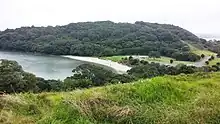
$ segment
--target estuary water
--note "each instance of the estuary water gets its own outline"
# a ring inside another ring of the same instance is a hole
[[[29,72],[34,74],[38,77],[41,77],[47,79],[58,79],[62,80],[66,78],[67,77],[73,75],[72,70],[78,66],[85,63],[86,62],[71,59],[65,58],[66,57],[47,55],[36,55],[27,53],[11,52],[6,52],[0,51],[0,59],[5,59],[17,61],[23,68],[26,72]]]

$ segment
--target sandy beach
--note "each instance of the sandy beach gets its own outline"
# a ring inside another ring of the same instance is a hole
[[[119,64],[119,63],[108,60],[103,60],[98,58],[92,57],[84,57],[78,56],[64,55],[66,56],[62,56],[64,57],[72,59],[77,60],[88,62],[97,64],[109,67],[115,70],[117,73],[121,74],[128,73],[126,72],[132,68],[130,67],[125,65]]]

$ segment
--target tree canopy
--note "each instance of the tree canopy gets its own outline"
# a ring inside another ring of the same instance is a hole
[[[8,29],[0,33],[0,50],[4,50],[15,51],[40,53],[49,54],[65,55],[67,54],[71,55],[88,56],[100,56],[123,55],[130,55],[135,54],[146,55],[154,53],[153,55],[160,56],[158,55],[165,56],[176,58],[178,60],[183,58],[177,56],[184,56],[185,60],[195,61],[193,60],[200,58],[196,55],[192,55],[188,46],[181,41],[182,40],[200,41],[200,39],[196,36],[188,31],[177,26],[167,24],[163,24],[151,23],[139,21],[133,24],[129,23],[116,23],[109,21],[99,21],[97,22],[88,22],[72,23],[67,25],[54,27],[50,26],[46,27],[23,27],[15,29]],[[192,60],[191,57],[195,57]]]
[[[35,75],[34,75],[30,73],[24,72],[22,68],[16,61],[0,60],[0,91],[9,92],[9,93],[14,92],[20,92],[35,91],[37,87],[36,86],[37,81]]]
[[[67,77],[64,81],[56,80],[46,80],[42,78],[37,77],[33,74],[24,72],[22,68],[18,63],[14,61],[4,60],[0,60],[0,92],[12,93],[25,92],[38,92],[61,91],[70,91],[79,88],[87,88],[97,86],[101,86],[109,84],[122,83],[129,83],[135,80],[142,78],[150,78],[158,76],[167,75],[176,75],[182,73],[189,74],[197,72],[211,72],[220,71],[219,63],[216,65],[211,66],[213,67],[205,66],[200,68],[192,66],[180,65],[174,67],[165,65],[161,65],[157,63],[150,63],[146,61],[142,60],[140,61],[136,61],[133,68],[128,71],[128,74],[118,74],[114,73],[110,70],[96,65],[91,64],[87,64],[79,65],[77,68],[73,69],[73,76]],[[135,59],[131,58],[123,61],[131,61],[129,63],[133,63]]]

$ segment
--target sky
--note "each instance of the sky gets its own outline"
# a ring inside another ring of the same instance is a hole
[[[99,21],[103,21],[108,20],[116,22],[126,22],[133,23],[136,21],[154,22],[159,23],[173,24],[184,28],[194,33],[199,34],[220,34],[220,0],[0,0],[0,30],[2,31],[8,28],[11,29],[18,28],[24,26],[48,26],[65,25],[74,22]]]

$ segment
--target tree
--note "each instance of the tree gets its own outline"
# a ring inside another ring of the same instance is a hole
[[[211,68],[213,72],[216,72],[220,70],[220,67],[216,65],[212,65],[212,68]]]
[[[49,90],[52,91],[62,91],[63,89],[63,82],[59,80],[47,80],[47,81],[49,84],[51,89]]]
[[[148,61],[142,60],[139,62],[144,65],[147,65],[148,63]]]
[[[177,60],[186,61],[190,61],[194,62],[200,60],[201,58],[201,57],[193,53],[189,52],[174,52],[171,56],[171,57],[176,59]]]
[[[212,55],[211,58],[213,60],[216,58]]]
[[[36,85],[37,81],[35,75],[34,75],[30,73],[24,72],[22,68],[18,63],[14,61],[4,60],[0,60],[0,91],[5,91],[6,93],[23,92],[31,91],[35,92],[37,90],[37,86]]]
[[[185,74],[190,74],[196,72],[196,67],[194,66],[180,65],[177,66],[178,74],[184,73]]]
[[[219,66],[220,66],[220,62],[217,62],[216,65]]]
[[[36,90],[39,92],[43,92],[43,91],[47,92],[51,91],[51,86],[49,82],[47,82],[49,81],[44,79],[44,78],[37,77],[37,84],[36,84],[38,89]]]
[[[105,83],[109,83],[111,79],[111,78],[115,76],[115,72],[114,74],[111,70],[104,69],[103,67],[96,66],[92,64],[84,64],[79,66],[74,69],[73,70],[74,75],[68,78],[77,79],[87,79],[92,81],[92,86],[101,86],[105,84]]]
[[[160,53],[156,51],[152,51],[148,54],[149,58],[160,58]]]
[[[219,54],[218,52],[217,57],[220,58],[220,53]]]
[[[170,64],[174,64],[172,63],[174,62],[171,58],[170,63]]]
[[[133,59],[133,57],[131,56],[129,56],[129,60]]]
[[[66,78],[64,81],[63,86],[63,90],[68,91],[75,90],[73,89],[80,88],[88,88],[92,86],[92,81],[88,79],[80,79]]]
[[[205,65],[209,65],[209,61],[204,62],[207,64]]]
[[[129,60],[129,63],[132,65],[138,65],[140,61],[138,60],[140,59],[133,59]]]
[[[201,54],[201,58],[204,58],[206,56],[203,54]]]
[[[120,83],[118,82],[124,83],[133,81],[136,79],[131,75],[124,74],[122,75],[114,73],[110,70],[102,67],[90,64],[84,64],[79,66],[74,69],[73,70],[74,75],[70,77],[67,77],[64,81],[64,89],[71,90],[77,88],[86,88],[94,86],[102,86],[111,83]]]

